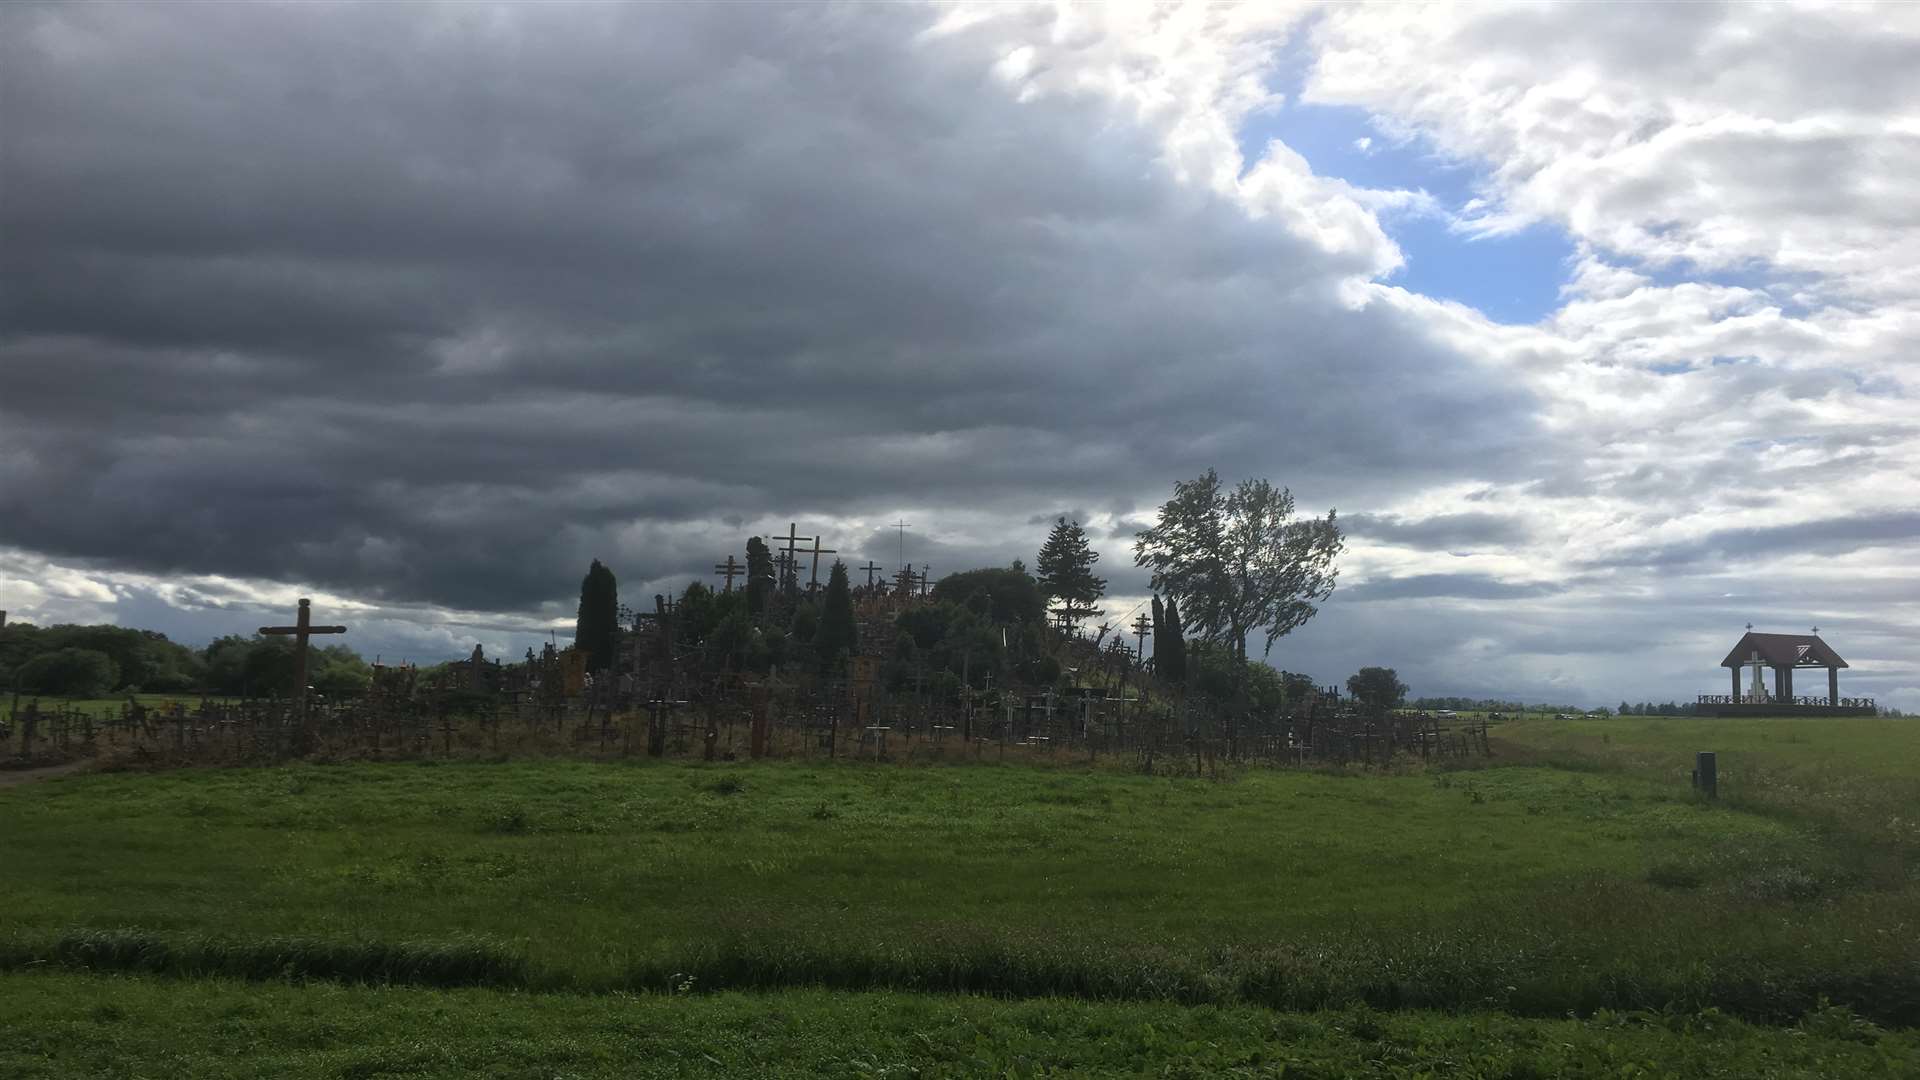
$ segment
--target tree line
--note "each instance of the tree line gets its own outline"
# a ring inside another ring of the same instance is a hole
[[[125,693],[185,693],[206,691],[221,696],[284,695],[293,680],[294,644],[290,638],[228,635],[199,650],[174,642],[159,632],[109,625],[59,625],[40,627],[22,622],[0,627],[0,676],[8,689],[24,693],[86,698]],[[309,682],[319,694],[347,697],[366,689],[372,668],[347,645],[309,648]]]

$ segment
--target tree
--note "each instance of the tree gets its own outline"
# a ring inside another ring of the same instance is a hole
[[[575,646],[587,652],[589,670],[602,671],[611,667],[614,657],[614,641],[617,624],[617,584],[613,572],[595,558],[582,581],[575,633]]]
[[[371,683],[372,669],[350,646],[340,644],[317,648],[310,656],[310,682],[316,692],[328,698],[353,697],[365,692]]]
[[[111,656],[97,650],[68,647],[34,656],[19,666],[14,672],[18,689],[32,693],[41,693],[83,698],[103,696],[117,685],[120,675],[119,668]]]
[[[857,628],[854,615],[847,569],[843,562],[836,559],[832,567],[814,643],[822,668],[829,669],[853,653],[857,645]]]
[[[763,540],[758,536],[749,538],[747,545],[747,575],[746,584],[747,608],[749,616],[758,616],[764,613],[775,586],[775,574],[773,560],[769,549]]]
[[[1046,600],[1034,578],[1017,565],[1011,568],[983,568],[948,575],[933,585],[932,596],[935,601],[950,601],[965,605],[979,595],[990,599],[989,611],[994,622],[1017,623],[1039,620],[1045,617]]]
[[[1184,682],[1187,674],[1187,645],[1184,635],[1184,630],[1176,599],[1170,596],[1165,603],[1165,624],[1162,632],[1165,636],[1156,638],[1156,674],[1174,683]]]
[[[1204,639],[1229,645],[1245,660],[1248,634],[1264,630],[1266,654],[1276,640],[1310,619],[1332,591],[1337,574],[1334,561],[1344,544],[1333,510],[1323,519],[1294,520],[1295,503],[1289,489],[1277,489],[1264,479],[1242,481],[1231,493],[1223,490],[1217,473],[1211,469],[1195,480],[1176,483],[1174,497],[1160,507],[1157,525],[1138,533],[1135,545],[1135,565],[1152,569],[1151,587],[1182,602],[1187,627],[1197,627]]]
[[[1071,624],[1099,610],[1093,605],[1104,595],[1106,580],[1093,575],[1092,568],[1101,556],[1092,550],[1080,524],[1060,516],[1036,559],[1037,577],[1043,595],[1058,602]]]
[[[1395,708],[1403,702],[1409,688],[1399,680],[1395,669],[1379,667],[1365,667],[1347,680],[1347,688],[1353,698],[1375,709]]]

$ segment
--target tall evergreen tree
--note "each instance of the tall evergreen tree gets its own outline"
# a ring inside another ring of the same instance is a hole
[[[1101,556],[1092,550],[1080,524],[1060,516],[1036,559],[1037,576],[1044,594],[1058,603],[1070,622],[1075,623],[1098,610],[1096,603],[1104,594],[1106,580],[1093,575],[1092,568]]]
[[[1183,627],[1177,605],[1177,599],[1169,596],[1165,604],[1165,616],[1164,637],[1156,640],[1165,648],[1156,652],[1158,672],[1162,677],[1176,683],[1184,682],[1187,672],[1187,653]]]
[[[589,669],[595,671],[605,670],[611,666],[614,656],[614,639],[617,622],[617,584],[614,574],[595,558],[582,582],[575,632],[575,645],[587,652]]]
[[[814,641],[822,668],[828,668],[844,656],[851,656],[857,645],[857,626],[854,615],[847,569],[843,562],[836,560],[832,568]]]
[[[746,583],[747,609],[750,616],[758,616],[764,612],[775,587],[775,576],[774,565],[770,550],[759,536],[749,538],[747,545],[747,579]]]

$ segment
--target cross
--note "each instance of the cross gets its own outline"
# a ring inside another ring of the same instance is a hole
[[[897,529],[899,541],[899,561],[904,564],[904,531],[912,526],[902,519],[891,526]]]
[[[797,553],[803,550],[798,547],[798,543],[803,540],[818,542],[815,538],[797,536],[797,523],[790,523],[789,532],[785,537],[776,535],[769,538],[776,540],[784,539],[786,543],[782,551],[786,553],[785,565],[797,581]]]
[[[917,578],[920,595],[923,597],[927,595],[928,587],[930,579],[928,566],[924,564]]]
[[[875,574],[885,569],[877,565],[870,560],[868,565],[859,568],[867,572],[867,585],[870,590],[874,586]]]
[[[310,620],[310,600],[302,597],[298,602],[297,620],[295,626],[261,627],[258,632],[262,635],[273,636],[291,635],[295,637],[294,702],[302,740],[305,738],[307,715],[307,646],[310,635],[344,634],[348,629],[344,626],[314,626]]]
[[[1136,652],[1139,656],[1144,656],[1144,640],[1150,631],[1150,621],[1147,615],[1143,612],[1136,619],[1132,626],[1138,641]]]
[[[916,579],[912,566],[908,564],[894,575],[898,594],[902,596],[911,595]]]
[[[818,582],[817,578],[819,557],[823,554],[837,554],[837,550],[820,548],[820,540],[817,536],[812,538],[812,546],[811,550],[812,560],[809,589],[810,592],[818,587]]]
[[[1749,622],[1745,625],[1745,629],[1749,632],[1751,632],[1753,628],[1753,623]]]
[[[746,568],[737,562],[732,554],[728,554],[725,564],[715,564],[714,571],[717,576],[724,576],[724,593],[730,593],[732,581],[735,577],[744,573]]]
[[[1816,635],[1819,633],[1819,627],[1815,626],[1811,628],[1811,632]]]

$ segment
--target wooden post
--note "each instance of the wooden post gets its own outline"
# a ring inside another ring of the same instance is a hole
[[[1694,772],[1694,786],[1709,799],[1717,799],[1717,761],[1715,752],[1699,752],[1696,756],[1696,768]]]
[[[1738,704],[1741,699],[1741,670],[1739,666],[1735,666],[1730,669],[1731,679],[1731,693],[1733,703]]]
[[[752,688],[751,695],[752,723],[751,728],[750,754],[753,759],[761,759],[767,754],[770,691],[765,685]]]
[[[1838,667],[1828,666],[1829,707],[1837,707],[1841,704],[1838,692]]]

